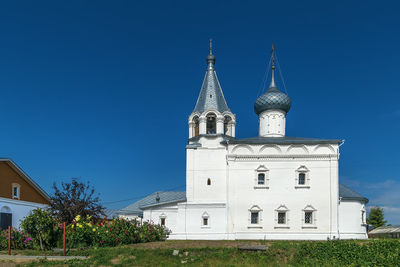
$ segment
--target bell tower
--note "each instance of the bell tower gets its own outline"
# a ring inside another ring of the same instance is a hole
[[[188,120],[189,130],[189,138],[204,135],[226,135],[234,137],[235,135],[235,131],[236,119],[234,114],[230,110],[225,99],[215,71],[215,63],[216,59],[212,51],[212,40],[210,40],[210,49],[209,54],[206,58],[207,66],[206,72],[198,99],[194,109]]]

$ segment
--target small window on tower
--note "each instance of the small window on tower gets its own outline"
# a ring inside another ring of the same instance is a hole
[[[203,226],[208,226],[208,218],[203,218]]]
[[[165,218],[161,218],[160,220],[160,224],[163,226],[165,226],[166,220]]]
[[[207,180],[207,185],[211,185],[211,179],[209,177]]]

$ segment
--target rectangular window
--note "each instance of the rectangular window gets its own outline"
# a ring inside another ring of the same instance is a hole
[[[278,212],[278,224],[286,224],[286,212]]]
[[[161,218],[161,225],[164,226],[165,226],[166,219],[165,218]]]
[[[18,193],[19,189],[17,186],[14,186],[13,189],[13,197],[15,198],[19,198],[19,191]]]
[[[299,173],[298,180],[298,184],[301,185],[305,185],[305,181],[306,175],[305,173]]]
[[[258,224],[259,222],[259,212],[251,212],[251,224]]]
[[[258,176],[258,185],[264,185],[265,183],[265,174],[263,173],[259,173]]]
[[[305,224],[312,224],[313,222],[313,217],[312,219],[313,215],[313,212],[309,211],[306,211],[305,214]]]
[[[208,226],[208,218],[203,218],[203,226]]]

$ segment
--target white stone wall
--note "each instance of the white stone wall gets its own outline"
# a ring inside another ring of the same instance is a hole
[[[311,146],[245,145],[233,145],[229,147],[229,171],[228,176],[229,186],[228,207],[230,231],[234,234],[236,239],[316,239],[337,238],[338,164],[337,146]],[[307,227],[304,223],[304,209],[310,205],[315,211],[315,224],[311,227]],[[287,207],[287,224],[283,227],[277,224],[277,209],[281,206]],[[258,187],[256,171],[260,167],[267,170],[267,184],[263,187]],[[297,186],[297,169],[306,167],[307,171],[307,184],[303,186]],[[250,209],[254,206],[260,209],[260,224],[256,226],[250,224]]]
[[[175,204],[163,205],[162,205],[148,209],[145,209],[143,213],[143,221],[148,221],[153,223],[160,224],[161,222],[161,218],[165,218],[165,226],[172,231],[175,232],[177,231],[178,219],[177,215],[178,213],[178,208],[176,202]]]
[[[259,134],[260,136],[269,137],[280,137],[285,136],[286,117],[286,113],[284,111],[280,110],[269,110],[262,112],[259,116]]]
[[[226,147],[220,144],[223,139],[220,137],[214,136],[216,137],[202,137],[199,141],[202,145],[202,147],[195,149],[187,149],[187,199],[188,203],[196,202],[197,203],[216,203],[226,202],[226,188],[227,190],[226,175],[227,168],[226,161]],[[206,183],[210,179],[211,184]]]
[[[366,231],[366,219],[365,204],[358,201],[352,200],[341,200],[339,206],[339,223],[340,239],[367,239],[368,237]],[[364,210],[364,217],[362,215]]]
[[[24,219],[27,215],[29,215],[31,211],[35,209],[40,208],[44,209],[48,207],[48,205],[30,202],[24,201],[5,198],[0,198],[0,210],[11,210],[12,216],[12,227],[16,228],[20,228],[20,221]]]
[[[201,137],[199,141],[202,147],[195,149],[187,149],[187,202],[145,210],[143,219],[158,222],[161,215],[166,216],[167,227],[173,231],[169,239],[280,239],[321,240],[341,238],[366,238],[366,233],[360,222],[362,208],[366,208],[359,202],[341,202],[339,211],[338,178],[338,166],[339,152],[337,144],[303,145],[228,145],[228,147],[221,145],[222,137]],[[287,222],[284,226],[277,223],[277,209],[287,209]],[[250,223],[250,209],[259,209],[260,222],[256,225]],[[313,210],[313,224],[304,224],[304,210]],[[257,185],[257,175],[260,170],[266,173],[266,184],[262,186]],[[306,172],[306,185],[298,185],[298,172]],[[210,224],[204,228],[201,220],[206,215]],[[206,184],[210,177],[211,185]]]

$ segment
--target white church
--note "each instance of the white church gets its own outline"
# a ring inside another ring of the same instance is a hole
[[[291,100],[288,95],[278,89],[274,80],[274,51],[271,56],[272,77],[269,89],[255,101],[254,110],[259,118],[259,136],[249,138],[235,138],[236,117],[229,108],[227,104],[215,71],[215,58],[210,48],[210,53],[207,57],[207,70],[195,108],[188,119],[189,137],[186,149],[186,192],[156,192],[128,206],[120,211],[120,216],[131,218],[138,217],[164,225],[171,230],[170,239],[216,240],[253,239],[319,240],[336,239],[366,239],[366,205],[369,200],[339,183],[338,172],[341,140],[289,137],[285,133],[286,116],[291,106]]]

